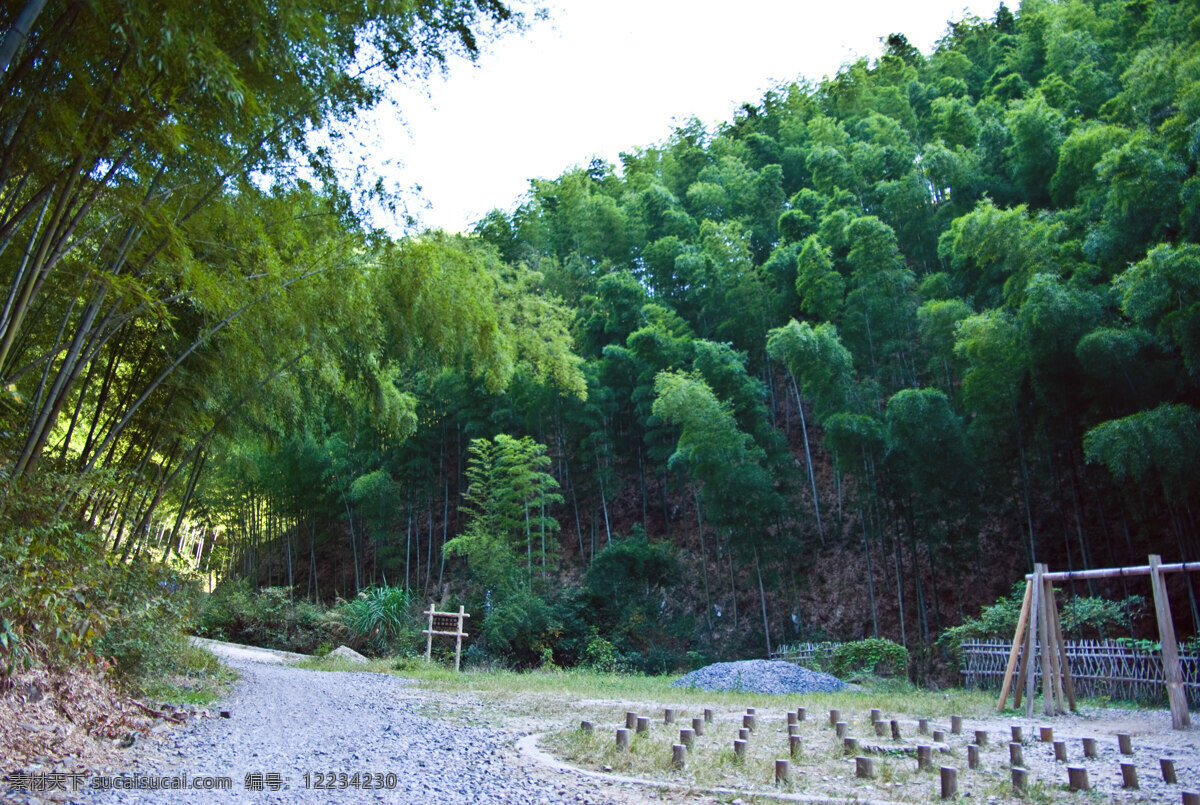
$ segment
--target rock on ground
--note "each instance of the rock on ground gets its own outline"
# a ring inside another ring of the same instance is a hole
[[[848,688],[847,684],[830,675],[813,671],[785,661],[756,659],[713,664],[689,673],[672,683],[675,687],[691,687],[713,691],[741,691],[768,694],[822,693],[836,692]]]
[[[343,645],[329,653],[329,656],[356,663],[365,664],[369,662],[366,657],[346,646]]]

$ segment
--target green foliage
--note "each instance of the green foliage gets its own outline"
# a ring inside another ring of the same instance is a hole
[[[490,651],[509,658],[519,667],[530,667],[542,664],[544,650],[553,648],[551,609],[544,599],[525,591],[517,591],[495,606],[483,621],[482,634]]]
[[[606,635],[626,646],[645,646],[653,641],[653,634],[657,629],[659,611],[670,589],[678,583],[681,568],[675,549],[666,543],[650,543],[643,530],[639,529],[628,538],[616,540],[596,555],[587,571],[582,593],[588,619]],[[584,653],[590,656],[592,649],[590,640]]]
[[[1196,121],[1200,99],[1194,4],[1041,2],[953,23],[931,55],[893,36],[877,60],[860,59],[825,81],[777,88],[712,130],[693,120],[657,144],[534,182],[515,211],[488,213],[474,237],[432,232],[395,241],[361,224],[357,199],[334,181],[329,152],[311,153],[318,187],[303,184],[282,167],[312,127],[349,117],[380,97],[368,77],[345,74],[373,46],[389,71],[437,65],[453,47],[474,53],[476,27],[509,16],[503,5],[453,2],[353,7],[325,20],[310,2],[288,7],[264,39],[260,7],[232,17],[221,3],[126,21],[113,3],[91,4],[52,42],[39,26],[4,81],[4,199],[0,270],[13,304],[0,319],[0,450],[13,478],[106,463],[111,474],[93,489],[60,482],[50,506],[81,511],[129,558],[165,518],[186,530],[189,512],[222,528],[221,545],[199,544],[198,558],[217,574],[251,577],[242,593],[221,590],[209,603],[214,630],[278,644],[335,644],[333,619],[281,592],[249,592],[282,583],[370,610],[344,588],[403,578],[423,599],[460,591],[485,623],[475,657],[524,666],[587,662],[646,670],[667,668],[700,644],[698,590],[665,596],[675,561],[695,561],[707,616],[752,594],[761,573],[767,619],[775,623],[792,580],[823,552],[870,552],[873,616],[904,607],[900,630],[920,663],[930,656],[928,627],[951,614],[941,581],[965,578],[990,598],[992,552],[1023,546],[1030,560],[1095,562],[1114,523],[1126,523],[1131,538],[1113,551],[1171,550],[1192,525],[1200,449],[1200,275]],[[0,623],[0,645],[84,645],[112,615],[82,605],[93,578],[72,568],[89,530],[57,524],[45,539],[6,542],[13,562],[0,568],[29,602]],[[404,642],[373,621],[342,639]],[[900,578],[881,586],[875,558],[896,554]],[[230,30],[193,31],[194,15],[236,19]],[[645,539],[612,537],[636,520],[652,532]],[[694,533],[700,551],[671,553]],[[46,586],[24,567],[47,567]]]
[[[198,619],[197,632],[199,636],[281,650],[311,653],[321,644],[346,642],[335,620],[328,617],[323,608],[304,599],[293,599],[288,589],[276,587],[254,592],[248,580],[231,579],[220,584],[206,599]]]
[[[4,485],[0,524],[0,678],[37,662],[63,666],[103,659],[113,663],[119,676],[132,683],[170,672],[177,663],[198,605],[198,588],[193,578],[170,565],[140,561],[121,563],[105,555],[103,543],[94,532],[63,519],[53,510],[57,492],[33,482],[20,487]]]
[[[889,640],[880,638],[869,638],[863,640],[839,644],[833,654],[831,666],[833,674],[843,678],[862,673],[882,677],[907,677],[909,662],[909,653],[906,648]]]
[[[1123,600],[1112,600],[1099,597],[1069,596],[1060,607],[1060,618],[1065,637],[1075,639],[1105,637],[1113,629],[1128,629],[1144,608],[1145,600],[1142,596],[1132,595]],[[947,651],[955,662],[961,661],[962,641],[991,639],[1011,641],[1015,632],[1026,586],[1024,581],[1015,584],[1009,595],[983,607],[978,616],[966,618],[962,624],[947,629],[938,637],[937,644]]]
[[[518,439],[499,433],[494,440],[476,439],[471,441],[464,509],[471,516],[465,533],[446,544],[448,555],[464,555],[471,566],[476,587],[504,596],[518,584],[532,586],[535,561],[544,573],[555,557],[553,534],[560,528],[557,520],[545,513],[546,507],[564,501],[557,491],[558,483],[546,470],[550,463],[545,447],[528,437]],[[519,553],[525,553],[526,574],[523,580],[519,574]]]
[[[335,613],[360,643],[379,654],[394,653],[399,650],[412,650],[420,633],[411,608],[413,597],[408,590],[398,587],[376,587],[372,586],[362,591],[353,599],[336,608]]]

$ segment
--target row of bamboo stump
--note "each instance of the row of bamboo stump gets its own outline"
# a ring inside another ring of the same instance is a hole
[[[840,710],[830,709],[829,724],[843,741],[844,754],[855,757],[856,777],[868,780],[875,777],[874,757],[859,754],[859,739],[848,735],[849,723],[842,720]],[[691,726],[679,729],[679,743],[672,744],[672,767],[679,771],[686,767],[688,754],[695,742],[714,721],[714,710],[705,707],[702,717],[691,718]],[[774,764],[774,780],[777,785],[788,782],[791,771],[791,761],[803,753],[798,725],[808,719],[805,707],[787,713],[789,759],[775,759]],[[1025,767],[1023,727],[1013,725],[1009,747],[1012,791],[1016,796],[1024,796],[1028,789],[1028,771]],[[916,744],[917,771],[931,770],[934,744],[943,744],[946,739],[945,730],[930,730],[929,719],[918,719],[917,727],[919,735],[930,735],[933,744]],[[625,715],[625,727],[616,729],[616,746],[619,751],[629,751],[631,735],[649,733],[651,719],[629,710]],[[734,757],[744,763],[750,735],[757,729],[758,715],[755,708],[748,707],[733,745]],[[880,709],[871,709],[870,716],[876,737],[902,741],[900,723],[897,719],[883,720]],[[939,766],[941,797],[946,800],[957,796],[959,769],[953,766]],[[975,742],[967,745],[968,769],[980,769],[980,748],[989,745],[989,733],[985,730],[974,730]],[[1053,738],[1053,727],[1039,727],[1039,742],[1052,744],[1056,762],[1068,763],[1067,743]],[[1087,767],[1068,765],[1068,790],[1075,791],[1090,791]],[[1139,789],[1137,766],[1131,762],[1121,762],[1122,786],[1126,789]],[[1160,772],[1165,783],[1177,785],[1176,758],[1159,758]],[[1120,755],[1131,757],[1134,753],[1131,734],[1117,733]],[[1082,738],[1083,757],[1090,759],[1099,757],[1098,741],[1094,738]],[[1183,791],[1181,805],[1200,805],[1200,793]],[[963,720],[961,716],[951,716],[951,734],[963,734]],[[663,723],[669,725],[676,723],[676,709],[665,708]],[[586,733],[594,733],[594,724],[583,720],[579,728]]]

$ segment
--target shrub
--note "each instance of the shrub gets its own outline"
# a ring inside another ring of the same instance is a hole
[[[527,592],[517,592],[496,606],[484,621],[482,630],[488,649],[493,653],[524,667],[535,666],[541,662],[541,649],[544,643],[542,637],[551,629],[550,608],[540,597]]]
[[[291,599],[288,588],[279,587],[265,588],[257,593],[253,593],[247,580],[228,580],[220,584],[206,600],[198,620],[197,631],[201,636],[275,649],[311,653],[323,643],[347,642],[345,630],[336,618],[330,618],[322,607],[305,599]]]
[[[841,644],[834,650],[832,664],[834,674],[843,677],[858,673],[865,673],[883,677],[898,676],[907,676],[909,654],[906,648],[889,640],[881,638],[869,638],[862,640]]]
[[[0,485],[5,504],[0,510],[0,679],[38,663],[60,668],[84,664],[100,658],[111,660],[122,680],[132,682],[174,671],[184,646],[184,631],[192,625],[201,592],[188,572],[151,561],[118,562],[106,552],[103,540],[95,533],[56,514],[60,491],[44,486],[53,476],[48,474],[21,486]]]
[[[1107,631],[1129,623],[1141,614],[1146,600],[1141,596],[1133,595],[1121,600],[1111,600],[1098,597],[1070,597],[1059,610],[1064,633],[1069,637],[1105,636]],[[1014,585],[1009,595],[982,609],[978,617],[965,619],[961,625],[946,629],[935,643],[945,649],[956,663],[961,661],[961,646],[964,640],[994,639],[1009,640],[1013,638],[1023,601],[1025,584],[1024,580]]]
[[[387,653],[403,646],[410,649],[419,633],[410,610],[412,597],[408,590],[398,587],[368,587],[354,599],[339,606],[336,611],[344,624],[357,639],[378,653]]]
[[[140,681],[175,673],[186,658],[188,645],[186,632],[192,628],[200,608],[201,591],[196,579],[159,564],[150,562],[137,562],[123,569],[109,588],[108,600],[118,613],[110,617],[105,631],[96,642],[96,654],[112,660],[119,675],[126,681],[135,685]]]

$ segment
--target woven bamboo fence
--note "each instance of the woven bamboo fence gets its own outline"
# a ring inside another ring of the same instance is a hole
[[[819,643],[803,643],[780,646],[769,655],[771,659],[785,660],[806,667],[817,669],[829,667],[835,649],[842,644],[835,642],[823,642]]]
[[[1065,641],[1065,647],[1071,674],[1077,695],[1144,702],[1166,702],[1166,695],[1161,653],[1144,651],[1118,642],[1089,640],[1085,641]],[[1011,645],[1001,640],[984,641],[963,641],[962,646],[962,665],[960,672],[964,688],[998,689],[1003,679]],[[1180,652],[1185,693],[1191,707],[1200,706],[1200,655]],[[1035,662],[1036,677],[1041,678],[1039,664]],[[1023,667],[1019,660],[1016,667]]]

